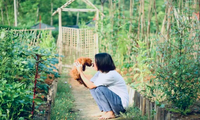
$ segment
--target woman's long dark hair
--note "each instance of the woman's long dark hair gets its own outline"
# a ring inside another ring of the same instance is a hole
[[[106,73],[112,70],[115,70],[116,68],[112,58],[111,55],[110,55],[107,53],[99,53],[95,55],[95,62],[98,69],[99,70],[102,72],[106,72]]]

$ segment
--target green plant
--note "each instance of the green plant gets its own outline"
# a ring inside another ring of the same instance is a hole
[[[48,85],[43,81],[46,79],[46,75],[49,74],[53,74],[55,78],[59,77],[59,75],[57,71],[57,68],[53,65],[58,64],[58,59],[55,58],[59,56],[55,53],[55,48],[54,41],[48,42],[45,41],[50,40],[50,36],[49,36],[45,34],[47,32],[44,32],[43,36],[41,36],[41,39],[35,39],[36,36],[32,33],[26,32],[18,32],[6,30],[4,30],[4,29],[0,31],[0,47],[3,49],[0,49],[0,63],[1,67],[0,72],[0,81],[6,80],[7,85],[5,86],[15,86],[15,83],[19,83],[24,85],[23,90],[24,92],[32,90],[34,86],[33,85],[34,75],[37,82],[37,85],[35,82],[35,88],[38,87],[41,89],[45,90],[45,93],[48,93]],[[16,111],[13,111],[12,108],[7,108],[8,113],[7,114],[6,118],[12,119],[16,119],[15,118]],[[24,104],[18,104],[20,109],[23,109],[20,111],[32,112],[29,107],[24,107]],[[34,101],[36,104],[36,108],[42,104],[43,104],[43,101],[39,99],[34,97]],[[38,63],[38,67],[37,68],[40,75],[40,77],[36,76],[36,70],[35,66],[37,62]],[[10,96],[11,96],[9,92],[4,94],[4,99],[9,101],[10,100],[6,98]],[[30,44],[34,41],[38,41],[40,42],[42,47],[39,47],[38,44]],[[39,55],[41,59],[36,61],[36,57]],[[27,115],[26,114],[22,114],[21,117],[27,117]],[[21,100],[26,99],[26,95],[23,99],[23,95],[22,97],[20,97]],[[3,103],[1,100],[0,104],[4,104],[4,100]],[[0,89],[3,89],[3,86],[1,86]],[[33,95],[32,92],[30,93]],[[32,100],[32,96],[31,101],[32,103]],[[4,113],[3,114],[5,117]]]
[[[200,82],[199,72],[200,64],[199,47],[196,47],[200,45],[199,38],[200,31],[197,26],[198,26],[198,22],[192,22],[192,23],[188,20],[180,20],[184,18],[181,16],[177,17],[179,18],[173,18],[177,21],[172,22],[171,27],[171,29],[169,35],[169,39],[165,39],[165,41],[158,46],[157,51],[158,51],[158,55],[161,60],[159,61],[155,67],[156,69],[156,75],[157,81],[155,82],[155,86],[158,86],[158,90],[163,92],[161,93],[163,93],[162,97],[166,97],[167,101],[172,104],[172,106],[171,111],[175,110],[183,114],[187,114],[187,112],[189,112],[188,108],[197,100],[200,88],[199,82]]]
[[[126,119],[127,120],[134,120],[132,119],[137,120],[148,120],[148,117],[146,115],[142,116],[142,114],[139,108],[138,108],[133,105],[134,106],[129,107],[126,111],[125,113],[121,113],[122,118]]]
[[[15,83],[9,83],[5,80],[1,79],[0,82],[0,107],[1,105],[0,112],[0,119],[3,120],[15,120],[20,118],[21,117],[25,118],[26,119],[30,119],[31,115],[30,110],[31,112],[31,106],[33,97],[32,96],[33,93],[32,92],[30,88],[28,90],[27,87],[25,84],[17,82]]]

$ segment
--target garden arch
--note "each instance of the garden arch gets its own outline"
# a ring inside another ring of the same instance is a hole
[[[96,12],[96,21],[100,20],[99,19],[99,15],[100,13],[103,17],[104,15],[104,14],[88,0],[82,0],[83,2],[92,7],[94,8],[92,9],[80,9],[68,8],[64,8],[66,7],[75,1],[76,0],[70,0],[67,2],[59,8],[52,14],[54,16],[57,12],[59,15],[59,34],[57,42],[58,50],[59,55],[63,55],[64,52],[65,58],[67,63],[72,64],[76,58],[83,56],[93,58],[94,55],[99,52],[98,43],[98,33],[97,33],[94,31],[98,29],[98,24],[99,23],[95,22],[95,29],[79,29],[66,27],[62,27],[62,11],[73,12]],[[62,59],[63,58],[59,57],[59,65],[58,65],[60,73],[62,70]]]

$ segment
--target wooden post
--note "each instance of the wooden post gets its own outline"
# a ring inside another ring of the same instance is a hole
[[[78,25],[79,21],[79,13],[78,11],[77,16],[76,25]]]
[[[143,97],[144,96],[140,95],[140,108],[139,106],[141,113],[142,111],[142,116],[143,114]]]
[[[148,120],[150,120],[151,113],[150,106],[150,102],[147,98],[146,101],[146,113],[148,117]]]
[[[154,118],[153,113],[154,115],[154,103],[152,102],[150,102],[150,107],[149,105],[150,113],[150,119],[148,120],[153,120]]]
[[[164,111],[167,112],[165,116],[165,120],[171,120],[171,115],[169,111]]]
[[[142,110],[142,115],[143,117],[146,113],[146,99],[147,98],[143,97]]]
[[[157,113],[158,115],[157,111],[157,107],[155,102],[154,104],[154,112],[155,110],[156,114],[154,114],[154,120],[157,120]]]
[[[98,31],[98,25],[99,15],[99,11],[96,11],[96,17],[95,26],[96,32],[95,30],[96,34],[95,32],[96,40],[96,53],[99,53],[99,43],[97,29]]]
[[[128,86],[129,92],[129,103],[131,107],[135,102],[134,99],[136,92],[136,90],[129,87]]]
[[[61,8],[58,8],[59,18],[59,37],[58,41],[59,41],[58,45],[60,45],[58,47],[59,51],[58,49],[59,55],[59,66],[58,64],[59,70],[60,75],[62,72],[62,57],[61,59],[62,51],[62,13],[61,15],[62,11]]]
[[[134,105],[139,108],[140,108],[140,96],[139,92],[135,91],[134,100]]]

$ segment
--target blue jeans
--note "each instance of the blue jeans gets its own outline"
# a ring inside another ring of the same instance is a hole
[[[93,89],[90,89],[90,91],[100,110],[105,112],[109,111],[113,111],[115,115],[119,115],[121,111],[122,112],[125,112],[125,110],[122,105],[121,98],[116,94],[107,88],[108,87],[103,86],[99,86]]]

